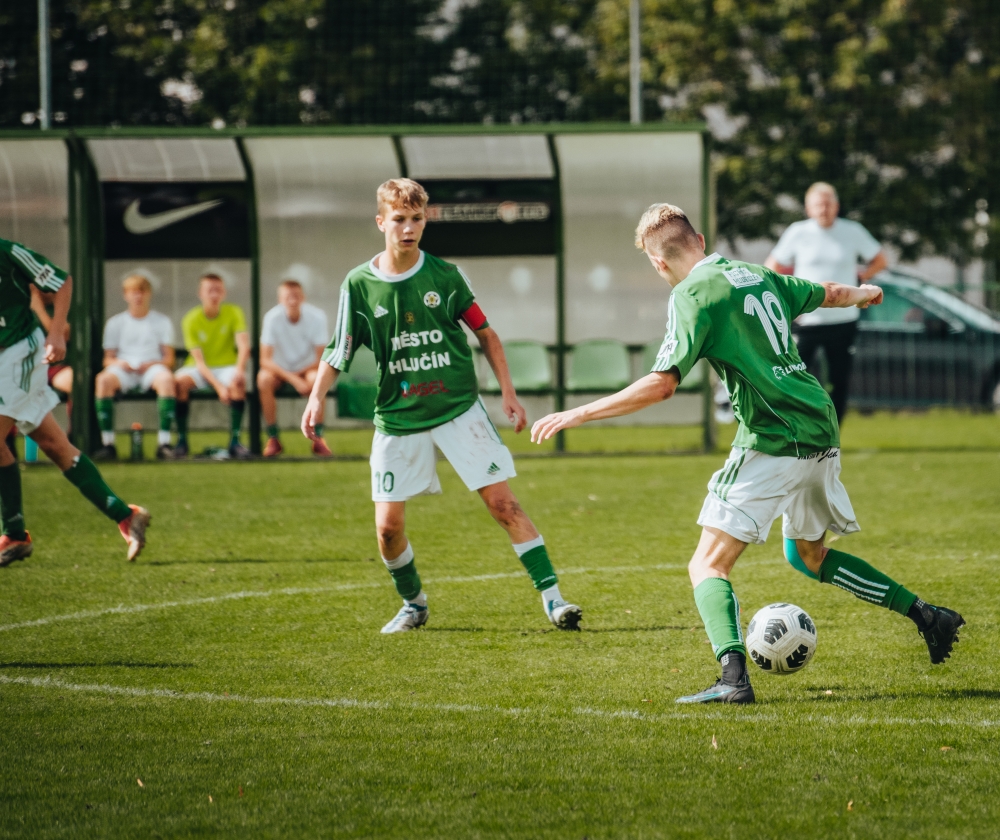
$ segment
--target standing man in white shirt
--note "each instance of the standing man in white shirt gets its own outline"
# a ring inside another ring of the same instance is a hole
[[[93,454],[95,459],[115,460],[114,398],[117,391],[156,392],[159,421],[157,459],[172,459],[171,429],[176,413],[176,385],[172,370],[174,362],[174,329],[169,317],[151,309],[152,287],[148,278],[138,273],[127,276],[123,282],[123,294],[128,310],[114,316],[106,323],[103,340],[104,355],[102,371],[95,377],[96,411],[103,446]]]
[[[257,386],[268,439],[263,452],[264,457],[273,458],[283,451],[277,423],[276,391],[287,382],[303,397],[308,397],[316,378],[320,357],[329,339],[328,321],[325,312],[317,307],[305,302],[305,293],[300,283],[292,279],[284,279],[278,289],[278,304],[267,312],[263,319],[260,352],[260,368],[257,378]],[[312,453],[325,458],[332,454],[322,435],[321,426],[312,442]]]
[[[888,265],[880,244],[859,222],[838,218],[839,202],[835,188],[826,182],[816,182],[808,190],[805,197],[806,220],[792,224],[783,234],[764,264],[778,273],[795,276],[818,283],[834,282],[852,287],[868,281]],[[818,347],[823,347],[828,365],[832,400],[840,423],[846,409],[859,310],[853,307],[848,309],[819,309],[799,317],[794,323],[794,334],[801,360],[811,368]]]

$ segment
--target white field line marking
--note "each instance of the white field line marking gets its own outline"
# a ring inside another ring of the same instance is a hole
[[[499,714],[504,716],[537,718],[540,714],[557,717],[565,714],[612,720],[640,721],[650,723],[695,720],[732,721],[742,723],[782,723],[787,716],[772,714],[745,714],[738,711],[693,713],[646,713],[635,710],[601,710],[590,708],[574,708],[569,710],[524,708],[443,703],[396,703],[345,698],[314,698],[254,697],[236,694],[220,694],[209,692],[188,692],[157,688],[139,688],[100,684],[77,684],[50,677],[12,677],[0,674],[0,685],[20,686],[73,692],[122,696],[141,699],[162,699],[196,701],[208,703],[233,703],[262,706],[286,706],[312,708],[334,708],[391,711],[396,710],[428,711],[461,714]],[[842,717],[811,714],[795,719],[794,724],[809,723],[854,726],[965,726],[977,728],[991,728],[1000,726],[1000,720],[985,719],[973,720],[960,720],[953,718],[872,718],[853,715]]]
[[[171,601],[154,604],[121,605],[114,607],[46,617],[0,626],[0,632],[43,626],[59,622],[85,620],[104,616],[140,613],[149,611],[211,604],[251,598],[265,598],[282,595],[289,596],[373,588],[382,588],[388,585],[388,581],[344,584],[321,587],[286,588],[262,591],[243,591],[182,601]],[[578,568],[559,571],[558,575],[583,574],[607,574],[686,569],[686,564],[659,564],[648,566],[627,566],[603,568]],[[526,571],[467,576],[456,576],[426,579],[427,584],[469,583],[521,577],[526,577]],[[752,561],[743,565],[753,565]]]

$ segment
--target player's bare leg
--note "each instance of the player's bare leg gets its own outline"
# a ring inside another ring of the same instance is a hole
[[[392,634],[416,629],[426,623],[429,615],[426,595],[423,591],[419,575],[416,569],[414,552],[405,535],[405,502],[376,502],[376,530],[380,554],[393,579],[396,590],[404,601],[403,606],[394,618],[382,628],[382,634]]]
[[[739,603],[729,581],[729,576],[736,562],[746,548],[746,543],[716,528],[704,527],[696,550],[689,564],[688,569],[697,605],[715,654],[722,667],[722,676],[716,683],[699,693],[677,699],[677,703],[698,703],[715,702],[745,704],[753,703],[755,698],[746,667],[746,650],[743,639]]]
[[[262,415],[268,437],[263,452],[264,458],[275,458],[284,451],[278,435],[276,391],[282,386],[282,381],[271,371],[263,368],[258,371],[256,380]]]
[[[196,389],[196,383],[189,376],[177,376],[175,380],[176,394],[176,419],[178,434],[177,442],[174,448],[174,458],[185,458],[189,453],[188,428],[190,405],[190,392]]]
[[[515,551],[531,577],[535,588],[540,592],[547,617],[558,629],[577,630],[583,615],[580,606],[566,602],[560,593],[557,579],[542,538],[532,522],[522,508],[505,480],[479,489],[479,493],[491,515],[509,535]]]
[[[316,425],[315,429],[316,435],[311,442],[311,450],[313,455],[323,458],[331,457],[333,454],[323,436],[323,425],[321,423]],[[311,390],[318,376],[318,370],[315,366],[299,372],[299,376],[303,378]]]
[[[177,393],[176,382],[172,372],[162,368],[153,380],[152,387],[157,396],[158,422],[158,442],[156,457],[162,460],[171,460],[175,457],[174,448],[170,445],[171,429],[176,419],[176,397]]]
[[[96,466],[70,442],[50,412],[30,435],[46,455],[98,510],[117,523],[120,531],[128,546],[127,559],[133,562],[145,546],[145,534],[151,520],[149,512],[140,506],[127,504],[118,497],[105,482]]]
[[[864,601],[885,607],[911,619],[927,645],[932,664],[939,664],[949,657],[953,647],[958,640],[959,630],[965,623],[963,617],[955,611],[925,602],[901,585],[860,558],[825,546],[825,535],[817,540],[785,539],[785,554],[790,564],[799,571],[823,583],[830,583],[849,592]]]

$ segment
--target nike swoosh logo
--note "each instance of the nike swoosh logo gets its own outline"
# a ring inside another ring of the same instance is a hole
[[[142,214],[139,209],[140,199],[136,199],[126,208],[123,218],[124,227],[132,234],[141,235],[147,234],[177,223],[191,217],[205,212],[221,204],[221,199],[207,201],[192,205],[158,213],[147,215]]]

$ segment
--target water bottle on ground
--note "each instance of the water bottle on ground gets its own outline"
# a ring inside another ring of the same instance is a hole
[[[131,428],[131,461],[139,461],[143,460],[143,428],[141,423],[135,422]]]

